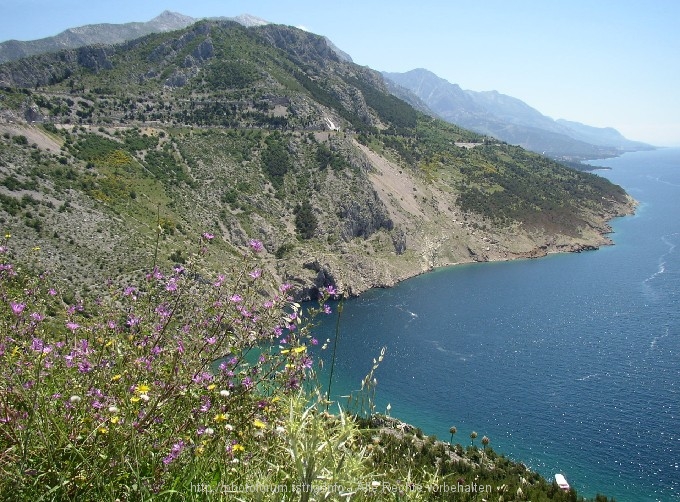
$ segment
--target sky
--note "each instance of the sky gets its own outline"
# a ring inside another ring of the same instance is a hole
[[[66,29],[87,24],[147,21],[167,10],[198,18],[250,14],[271,22],[295,26],[328,37],[357,63],[380,71],[401,72],[423,67],[467,90],[482,91],[494,90],[521,100],[551,118],[571,120],[598,127],[614,127],[627,138],[661,146],[680,146],[680,3],[676,0],[383,0],[259,0],[0,0],[0,40],[32,40],[54,35]]]

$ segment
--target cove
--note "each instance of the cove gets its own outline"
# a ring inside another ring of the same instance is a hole
[[[641,203],[635,215],[611,221],[615,245],[584,253],[552,255],[542,259],[462,265],[444,268],[405,281],[390,289],[372,290],[343,304],[332,394],[344,405],[343,395],[357,388],[384,346],[387,354],[377,371],[376,411],[384,413],[389,402],[391,414],[445,440],[452,425],[459,429],[454,441],[469,445],[471,431],[488,436],[495,450],[524,463],[549,478],[562,471],[580,494],[591,497],[600,492],[621,501],[680,501],[680,314],[678,306],[680,286],[680,149],[664,149],[626,154],[596,164],[612,168],[598,173],[621,185]],[[334,339],[335,317],[324,318],[317,330],[319,340]],[[328,363],[331,355],[327,350],[321,357]]]

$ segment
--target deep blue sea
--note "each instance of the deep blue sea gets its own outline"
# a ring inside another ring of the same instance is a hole
[[[680,149],[659,149],[591,163],[612,168],[596,172],[623,186],[640,204],[635,215],[612,220],[614,245],[586,253],[554,255],[542,259],[454,266],[410,279],[391,289],[375,290],[345,302],[341,319],[333,394],[340,395],[357,388],[384,345],[386,356],[377,371],[377,411],[383,412],[390,402],[392,415],[420,427],[426,432],[448,440],[450,426],[458,427],[457,442],[468,444],[471,430],[488,436],[495,450],[526,464],[549,478],[562,471],[579,493],[592,498],[599,491],[621,502],[680,501]],[[333,338],[335,319],[326,318],[320,338]]]

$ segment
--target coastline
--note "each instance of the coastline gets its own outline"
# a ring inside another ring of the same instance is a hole
[[[615,245],[609,235],[613,232],[609,223],[614,219],[634,215],[639,202],[628,195],[626,203],[618,205],[607,214],[598,214],[596,220],[589,223],[579,236],[572,236],[542,232],[515,232],[516,227],[501,239],[498,234],[480,234],[473,232],[463,240],[460,234],[444,235],[443,228],[439,229],[438,235],[425,235],[411,240],[420,244],[400,255],[352,255],[347,244],[337,253],[326,253],[319,255],[307,254],[298,258],[300,273],[296,274],[289,269],[284,274],[278,273],[295,284],[296,300],[310,301],[315,299],[320,288],[332,285],[347,298],[359,297],[368,290],[390,288],[404,281],[442,268],[473,263],[502,262],[526,259],[538,259],[552,254],[577,253],[597,250],[601,247]],[[450,241],[466,241],[462,244],[458,242],[453,245],[446,246]]]

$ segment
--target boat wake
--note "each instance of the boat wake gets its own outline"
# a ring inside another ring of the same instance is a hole
[[[668,234],[661,237],[662,242],[669,247],[667,251],[659,257],[658,262],[658,266],[657,271],[643,281],[643,283],[648,283],[667,272],[667,261],[669,256],[674,253],[677,246],[678,245],[670,240],[677,237],[680,233],[676,233]]]
[[[665,334],[659,336],[655,336],[650,342],[649,351],[651,351],[655,349],[658,342],[669,335],[669,329],[667,326]]]
[[[584,381],[589,380],[589,379],[598,377],[601,374],[599,373],[593,373],[595,374],[590,374],[576,379],[579,381]]]
[[[680,188],[680,185],[678,184],[667,181],[660,178],[659,177],[647,176],[647,178],[658,183],[663,184],[674,187],[676,187]]]

